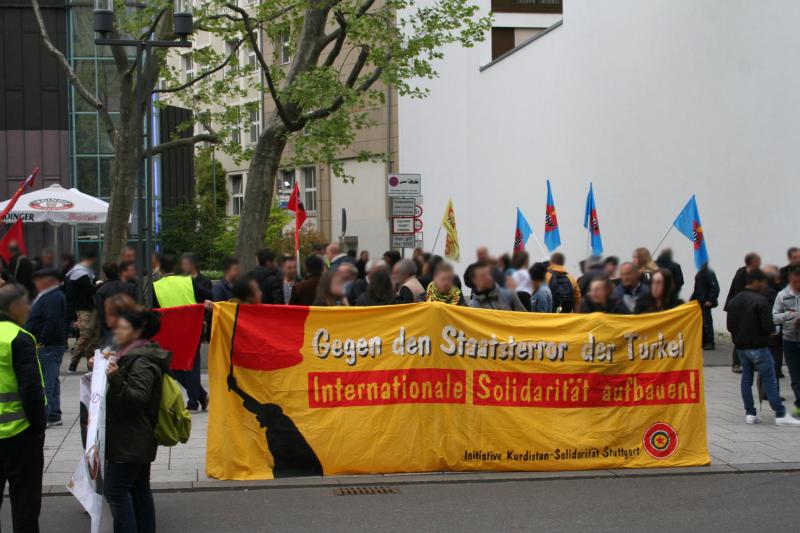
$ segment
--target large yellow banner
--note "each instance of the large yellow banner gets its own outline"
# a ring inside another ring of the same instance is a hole
[[[209,364],[211,394],[206,469],[209,476],[221,479],[260,479],[305,475],[478,470],[563,470],[707,465],[710,461],[707,449],[699,307],[692,303],[661,313],[640,316],[539,314],[471,309],[438,303],[358,308],[330,308],[221,304],[215,306]]]

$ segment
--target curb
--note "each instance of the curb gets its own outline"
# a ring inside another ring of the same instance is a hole
[[[450,472],[313,477],[286,478],[274,480],[230,481],[209,479],[201,481],[151,482],[151,488],[154,493],[233,491],[291,489],[299,489],[372,485],[392,486],[430,484],[493,483],[529,481],[543,481],[585,479],[618,479],[648,477],[668,477],[705,475],[792,472],[800,471],[800,463],[745,463],[741,464],[726,464],[692,467],[597,470],[545,472]],[[62,496],[71,494],[64,485],[45,485],[42,489],[43,496]]]

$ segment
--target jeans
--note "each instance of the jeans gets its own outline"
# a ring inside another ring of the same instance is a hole
[[[783,352],[785,361],[789,372],[791,387],[795,397],[795,407],[800,408],[800,342],[787,340],[783,338]]]
[[[104,494],[110,508],[113,519],[114,533],[152,533],[156,531],[155,509],[154,502],[150,486],[150,463],[131,463],[109,462],[106,471],[106,476],[104,484]]]
[[[12,526],[15,533],[39,533],[38,521],[41,505],[44,459],[43,455],[44,435],[36,435],[29,428],[12,437],[0,440],[0,505],[2,505],[3,494],[7,480],[9,484],[9,496],[11,504]],[[12,528],[6,528],[10,532]]]
[[[38,350],[41,363],[47,401],[46,412],[48,421],[53,421],[60,420],[62,416],[60,405],[60,386],[59,373],[66,347],[62,346],[49,346]]]
[[[187,407],[190,409],[197,409],[201,400],[205,400],[207,393],[201,383],[201,375],[200,366],[201,360],[199,346],[198,348],[192,369],[188,371],[180,370],[172,370],[174,377],[186,391],[188,398]]]
[[[774,363],[771,352],[766,348],[758,349],[740,349],[736,350],[742,368],[741,387],[741,393],[747,415],[757,415],[752,392],[755,369],[758,371],[770,405],[778,419],[785,415],[785,409],[779,395]]]

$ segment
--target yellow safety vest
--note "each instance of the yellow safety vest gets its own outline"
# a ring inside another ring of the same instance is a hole
[[[19,394],[17,378],[13,368],[11,344],[20,332],[29,335],[36,346],[36,341],[33,335],[11,321],[0,321],[0,439],[11,438],[28,428],[30,424],[25,415]],[[44,388],[44,382],[37,352],[37,363]]]
[[[167,308],[193,304],[197,303],[195,298],[192,280],[191,276],[181,276],[172,275],[161,278],[153,284],[154,290],[158,303],[161,308]]]

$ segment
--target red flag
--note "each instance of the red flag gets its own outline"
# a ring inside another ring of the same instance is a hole
[[[0,255],[7,266],[10,262],[11,258],[11,254],[9,250],[9,245],[12,241],[16,241],[21,254],[27,257],[27,248],[24,241],[23,228],[22,220],[17,220],[0,240]]]
[[[174,370],[191,370],[193,366],[198,347],[200,343],[203,328],[204,308],[202,304],[195,304],[169,308],[157,309],[161,316],[161,322],[159,332],[153,339],[164,349],[172,352],[170,368]]]
[[[300,198],[300,194],[298,184],[295,182],[293,190],[287,206],[287,209],[295,213],[295,251],[299,251],[299,231],[301,227],[307,219],[307,215],[302,201]]]
[[[20,196],[24,193],[26,188],[30,187],[38,174],[40,170],[39,167],[35,167],[27,178],[19,187],[0,214],[0,220],[3,220],[6,216],[14,207]]]

